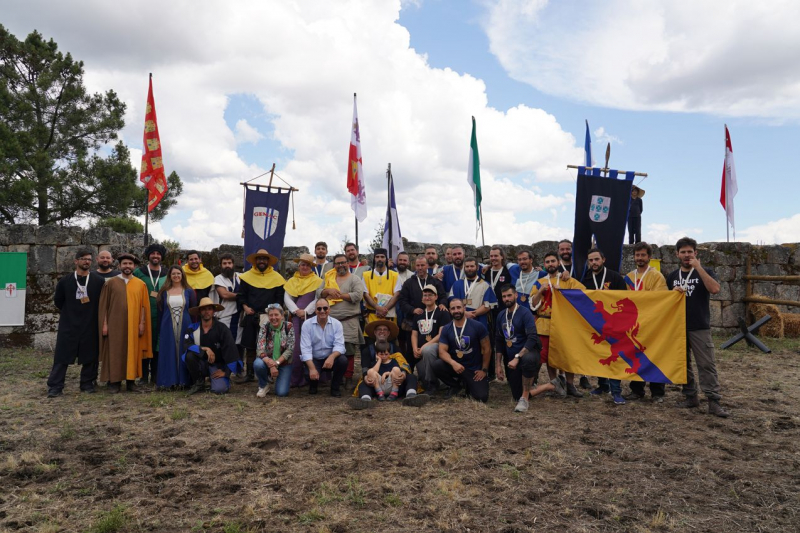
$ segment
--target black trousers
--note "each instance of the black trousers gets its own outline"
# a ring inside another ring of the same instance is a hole
[[[153,352],[153,357],[150,359],[142,359],[142,381],[146,381],[149,379],[150,382],[155,383],[157,377],[158,361],[158,352]]]
[[[444,383],[452,388],[465,388],[468,394],[474,399],[484,403],[488,401],[489,389],[489,381],[488,376],[479,382],[475,380],[476,371],[470,370],[465,368],[461,374],[456,373],[448,363],[438,358],[437,360],[432,362],[431,366],[435,375]]]
[[[48,389],[54,391],[61,391],[64,387],[67,370],[69,365],[61,363],[54,363],[50,374],[47,381]],[[99,361],[81,365],[80,382],[80,390],[90,390],[94,388],[94,381],[96,381],[98,375]]]
[[[641,232],[641,217],[629,217],[627,222],[628,228],[629,244],[635,244],[642,241]]]
[[[505,365],[506,377],[508,381],[514,401],[518,401],[523,391],[522,378],[537,378],[541,367],[540,356],[539,352],[534,352],[530,352],[521,357],[515,369],[509,368],[508,364]]]
[[[344,354],[340,354],[334,361],[332,369],[331,391],[336,391],[340,389],[344,375],[347,369],[348,363],[348,357]],[[323,372],[323,365],[326,359],[312,359],[313,364],[318,372]],[[309,379],[308,374],[308,368],[304,363],[306,379]],[[309,383],[316,385],[313,381]]]
[[[652,381],[649,385],[652,397],[663,397],[665,394],[665,383],[652,383]],[[635,393],[641,396],[645,396],[645,382],[641,381],[631,381],[630,386],[631,392]]]
[[[418,379],[416,375],[412,374],[406,374],[406,378],[398,389],[399,396],[404,397],[409,389],[418,390]],[[367,395],[373,398],[376,396],[374,387],[367,384],[362,380],[358,387],[358,396],[361,397]]]

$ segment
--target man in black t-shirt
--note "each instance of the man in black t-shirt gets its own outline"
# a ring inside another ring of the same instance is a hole
[[[724,418],[730,415],[718,402],[721,398],[719,382],[714,357],[714,346],[711,338],[709,301],[711,294],[717,294],[721,289],[713,270],[703,268],[696,255],[697,242],[693,239],[685,237],[677,241],[676,251],[681,267],[668,275],[666,279],[668,288],[686,293],[686,312],[687,322],[686,326],[687,348],[687,383],[683,388],[684,400],[677,405],[687,408],[699,407],[697,385],[691,363],[691,354],[693,354],[697,367],[701,388],[708,399],[708,413]]]

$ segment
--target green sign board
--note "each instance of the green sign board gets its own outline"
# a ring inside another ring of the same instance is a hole
[[[0,326],[21,326],[25,324],[25,310],[27,263],[27,253],[21,252],[0,252],[0,288],[4,292],[0,299]]]

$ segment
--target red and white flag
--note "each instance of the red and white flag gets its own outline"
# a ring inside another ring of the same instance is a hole
[[[351,206],[358,221],[363,222],[367,216],[367,208],[365,192],[365,183],[362,165],[362,159],[360,141],[360,132],[357,113],[356,100],[356,96],[354,92],[354,103],[348,166],[347,187],[351,195]]]
[[[735,229],[734,218],[734,198],[738,191],[732,146],[730,136],[727,126],[725,124],[725,154],[722,178],[720,201],[726,212],[727,220],[731,227]]]

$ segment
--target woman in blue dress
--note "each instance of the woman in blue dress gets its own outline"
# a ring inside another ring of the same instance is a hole
[[[160,327],[158,371],[156,386],[160,389],[182,388],[189,385],[191,381],[189,373],[181,357],[185,350],[185,341],[183,333],[192,322],[188,310],[197,305],[195,291],[188,285],[182,269],[178,266],[171,266],[167,279],[159,292],[158,301],[158,308]]]

